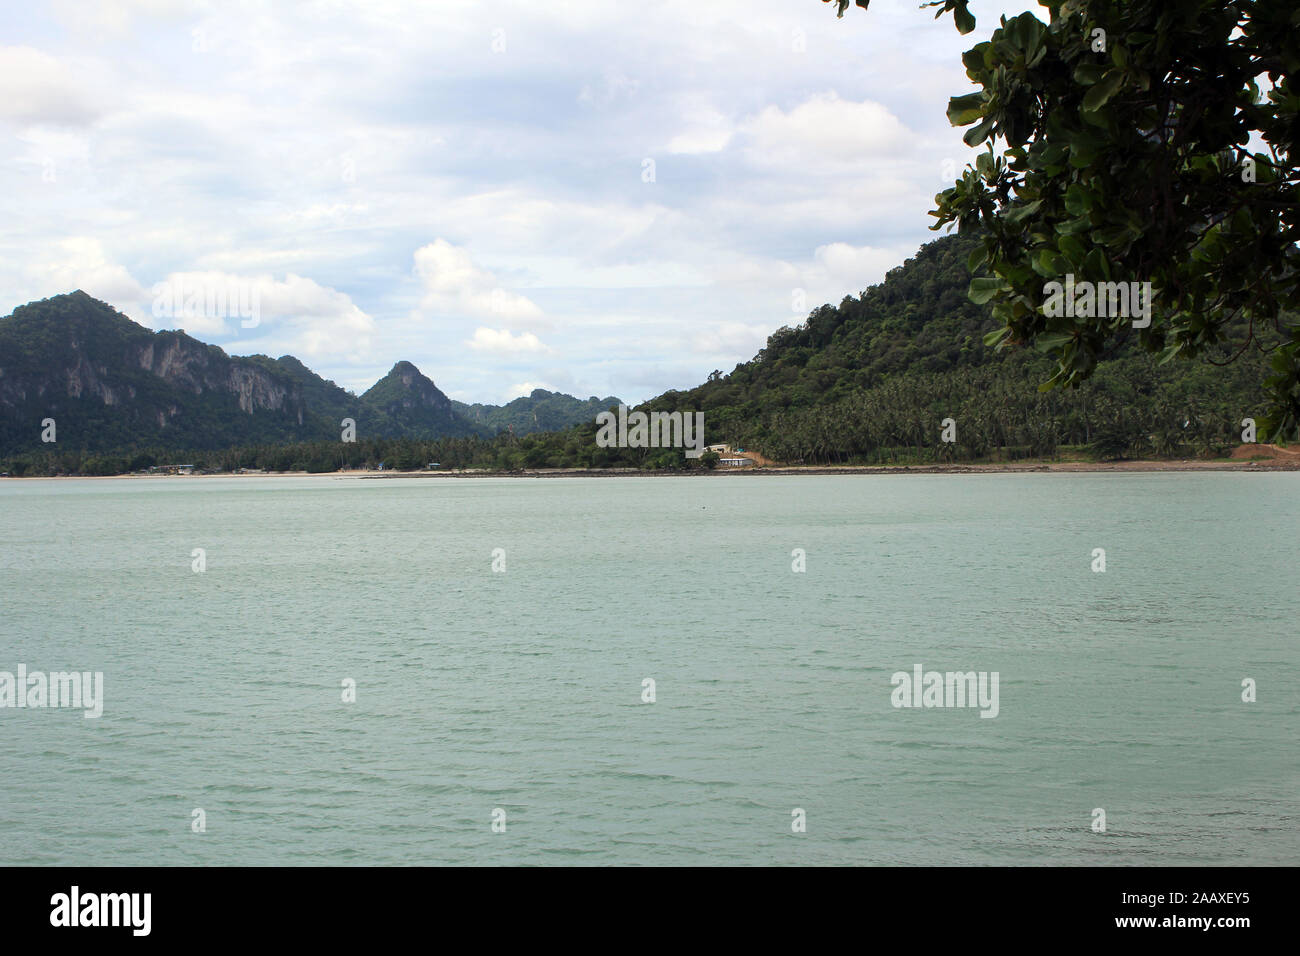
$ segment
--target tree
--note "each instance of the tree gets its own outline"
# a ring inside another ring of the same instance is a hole
[[[989,302],[1001,326],[985,338],[999,347],[1028,344],[1057,360],[1057,373],[1040,387],[1075,386],[1091,375],[1099,359],[1132,338],[1163,361],[1201,356],[1225,365],[1251,347],[1274,351],[1266,386],[1271,408],[1260,424],[1262,438],[1291,438],[1300,422],[1300,199],[1292,153],[1300,126],[1300,92],[1293,74],[1300,63],[1300,8],[1291,0],[1068,0],[1040,0],[1051,16],[1046,24],[1028,12],[1001,22],[990,38],[963,54],[963,63],[979,91],[951,98],[947,115],[954,126],[970,126],[963,141],[986,149],[953,186],[936,197],[934,230],[955,223],[960,231],[985,232],[970,260],[972,301]],[[1121,308],[1119,286],[1101,283],[1135,283],[1148,297],[1149,317]],[[951,11],[960,34],[976,27],[965,0],[937,0],[938,16]],[[1080,296],[1075,310],[1056,293],[1067,277]],[[842,17],[851,0],[834,0]]]

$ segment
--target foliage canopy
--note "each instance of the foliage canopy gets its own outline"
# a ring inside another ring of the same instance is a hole
[[[1075,386],[1092,374],[1101,356],[1131,338],[1163,361],[1257,348],[1272,352],[1268,411],[1261,422],[1261,437],[1290,438],[1300,422],[1300,249],[1300,206],[1293,158],[1300,105],[1294,74],[1300,62],[1300,7],[1291,0],[1041,0],[1050,15],[1046,24],[1029,12],[1001,21],[990,37],[962,55],[967,74],[980,89],[951,99],[947,116],[954,126],[969,126],[964,142],[986,148],[953,186],[936,197],[935,229],[948,225],[983,234],[970,259],[972,300],[989,303],[999,324],[987,341],[1000,347],[1029,344],[1056,360],[1056,372],[1042,387]],[[1047,285],[1069,276],[1084,283],[1151,282],[1151,324],[1137,328],[1129,316],[1049,314]],[[950,11],[962,35],[976,27],[965,0],[940,0],[938,16]],[[842,17],[850,0],[834,0]]]

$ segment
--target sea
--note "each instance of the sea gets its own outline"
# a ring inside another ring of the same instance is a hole
[[[1300,856],[1300,560],[1300,473],[717,475],[661,477],[208,477],[0,480],[0,863],[76,865],[1293,865]],[[85,674],[81,697],[32,690],[51,674]]]

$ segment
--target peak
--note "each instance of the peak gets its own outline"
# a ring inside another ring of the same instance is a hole
[[[51,297],[50,301],[59,301],[63,300],[98,306],[104,308],[112,308],[109,304],[95,298],[81,289],[77,289],[71,292]]]
[[[107,321],[115,324],[128,323],[132,326],[143,328],[109,304],[93,297],[80,288],[71,292],[62,293],[28,303],[14,308],[12,315],[45,321],[70,322],[89,322],[100,323]]]
[[[53,295],[45,299],[33,301],[28,305],[36,305],[42,302],[49,303],[61,303],[66,302],[82,304],[90,304],[107,307],[108,304],[96,299],[81,289],[77,289],[70,292]]]

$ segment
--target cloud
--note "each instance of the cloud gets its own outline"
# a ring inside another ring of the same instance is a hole
[[[896,248],[863,246],[858,247],[842,242],[835,242],[815,248],[814,258],[824,271],[827,277],[833,281],[857,283],[857,288],[864,289],[869,285],[881,281],[888,270],[901,264],[907,254]]]
[[[22,126],[37,124],[79,127],[90,123],[102,113],[98,98],[86,84],[75,79],[71,68],[59,58],[30,47],[0,47],[0,118]]]
[[[479,326],[471,339],[464,343],[474,350],[499,355],[514,355],[534,353],[544,353],[552,351],[531,332],[524,332],[514,335],[509,330],[495,330]]]
[[[728,321],[714,324],[696,334],[693,340],[693,350],[700,355],[716,356],[720,354],[751,357],[764,347],[766,340],[772,329],[767,323],[745,323]]]
[[[374,319],[359,308],[348,295],[291,272],[280,281],[269,275],[248,276],[214,271],[174,272],[152,287],[150,310],[155,328],[183,328],[190,334],[201,336],[238,336],[237,350],[246,354],[252,351],[313,356],[343,353],[352,356],[367,354],[376,328]]]
[[[421,311],[430,312],[450,312],[482,316],[491,315],[507,320],[523,320],[539,318],[544,314],[538,306],[526,297],[503,289],[491,273],[475,265],[467,252],[440,238],[418,249],[414,255],[414,271],[423,283],[424,295],[420,304]]]
[[[686,127],[668,142],[668,152],[674,154],[700,154],[721,152],[733,138],[733,128],[726,116],[714,109],[708,108],[695,108],[685,114]]]
[[[578,102],[584,106],[605,109],[621,101],[629,99],[635,95],[640,85],[639,81],[626,75],[620,71],[614,70],[604,74],[599,82],[583,84],[578,96]]]
[[[133,26],[137,20],[173,21],[197,15],[205,5],[199,0],[98,0],[93,4],[80,3],[75,0],[53,0],[51,6],[54,13],[69,26],[97,34],[120,35]]]
[[[775,105],[768,106],[745,123],[743,128],[750,141],[750,156],[760,164],[819,166],[830,164],[861,165],[865,157],[894,155],[908,150],[913,133],[882,104],[869,100],[859,102],[843,99],[833,90],[814,95],[788,112]]]
[[[34,263],[29,270],[30,279],[35,286],[43,290],[42,298],[80,289],[93,297],[114,305],[119,308],[130,307],[138,314],[138,305],[149,296],[143,286],[121,265],[110,260],[99,239],[85,236],[75,236],[59,240],[47,259]]]
[[[507,402],[520,397],[529,395],[536,389],[542,389],[552,392],[562,391],[555,386],[545,382],[537,382],[527,381],[510,385],[502,394],[502,401]]]
[[[486,21],[473,1],[280,4],[245,0],[234,7],[202,0],[106,0],[93,8],[66,0],[9,17],[0,51],[0,132],[9,137],[8,162],[0,164],[9,230],[0,230],[0,286],[11,305],[81,287],[149,325],[152,282],[172,276],[234,277],[260,289],[262,317],[259,326],[197,314],[183,326],[237,350],[300,354],[317,371],[344,384],[402,357],[460,395],[496,399],[506,381],[548,381],[574,393],[616,394],[634,402],[670,387],[688,388],[762,347],[762,334],[808,313],[792,309],[792,290],[804,290],[808,309],[859,291],[935,235],[927,229],[946,157],[959,168],[972,155],[944,115],[948,97],[971,89],[959,57],[972,41],[911,4],[838,19],[820,4],[785,0],[663,0],[633,16],[607,0],[574,0],[557,6],[508,2]],[[987,35],[999,13],[1023,10],[1024,1],[987,0],[978,34]],[[584,386],[575,393],[552,369],[511,366],[548,355]],[[657,159],[655,183],[643,182],[641,160]],[[505,48],[493,53],[494,30],[504,27]]]

